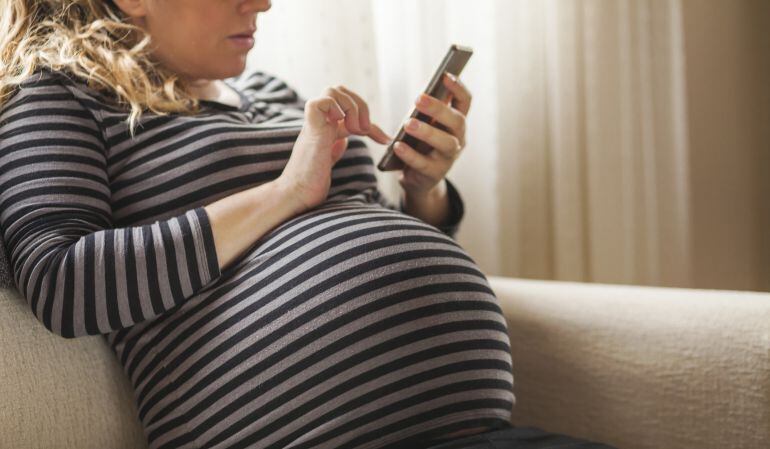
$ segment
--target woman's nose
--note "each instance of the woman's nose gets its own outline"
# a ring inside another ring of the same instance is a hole
[[[239,13],[244,14],[251,12],[263,12],[267,11],[272,7],[271,0],[243,0],[238,4],[238,9]]]

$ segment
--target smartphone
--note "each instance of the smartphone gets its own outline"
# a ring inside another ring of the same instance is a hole
[[[433,97],[445,102],[451,93],[442,82],[445,71],[458,77],[473,53],[470,47],[452,44],[438,67],[424,92]],[[396,142],[401,141],[423,154],[429,153],[434,147],[406,133],[403,124],[410,118],[415,118],[445,131],[449,130],[429,116],[420,112],[414,107],[412,111],[402,123],[400,130],[392,142],[388,146],[384,155],[376,167],[382,171],[399,170],[405,168],[405,163],[394,153],[393,146]]]

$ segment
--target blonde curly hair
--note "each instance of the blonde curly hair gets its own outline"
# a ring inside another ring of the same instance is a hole
[[[116,100],[118,105],[129,105],[131,111],[126,121],[132,137],[143,110],[148,109],[160,115],[171,113],[194,114],[200,111],[199,100],[189,93],[189,86],[184,79],[159,65],[150,55],[151,37],[143,29],[128,22],[127,17],[111,0],[0,0],[0,108],[14,93],[17,87],[39,69],[44,68],[54,71],[66,71],[87,81],[88,85]]]

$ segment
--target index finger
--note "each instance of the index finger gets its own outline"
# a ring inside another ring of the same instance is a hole
[[[445,86],[449,89],[452,95],[454,107],[465,115],[467,115],[471,104],[472,96],[464,84],[457,78],[452,79],[454,76],[445,71],[444,82]]]
[[[369,109],[367,104],[359,95],[343,86],[337,87],[355,100],[359,107],[359,120],[360,125],[367,134],[367,136],[382,144],[388,144],[393,138],[386,133],[377,125],[371,122]]]
[[[359,109],[359,116],[360,124],[363,130],[364,131],[368,131],[371,123],[370,121],[368,105],[366,103],[359,95],[343,86],[338,86],[338,88],[348,95],[351,96],[358,105]]]

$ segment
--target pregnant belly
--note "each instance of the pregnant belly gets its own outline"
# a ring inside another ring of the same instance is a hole
[[[504,316],[485,278],[468,254],[444,233],[414,218],[373,204],[352,202],[328,205],[289,220],[269,233],[235,266],[225,272],[218,283],[135,334],[135,356],[127,358],[126,369],[134,384],[139,414],[152,447],[371,448],[417,444],[454,434],[463,435],[509,422],[513,402],[510,348]]]

